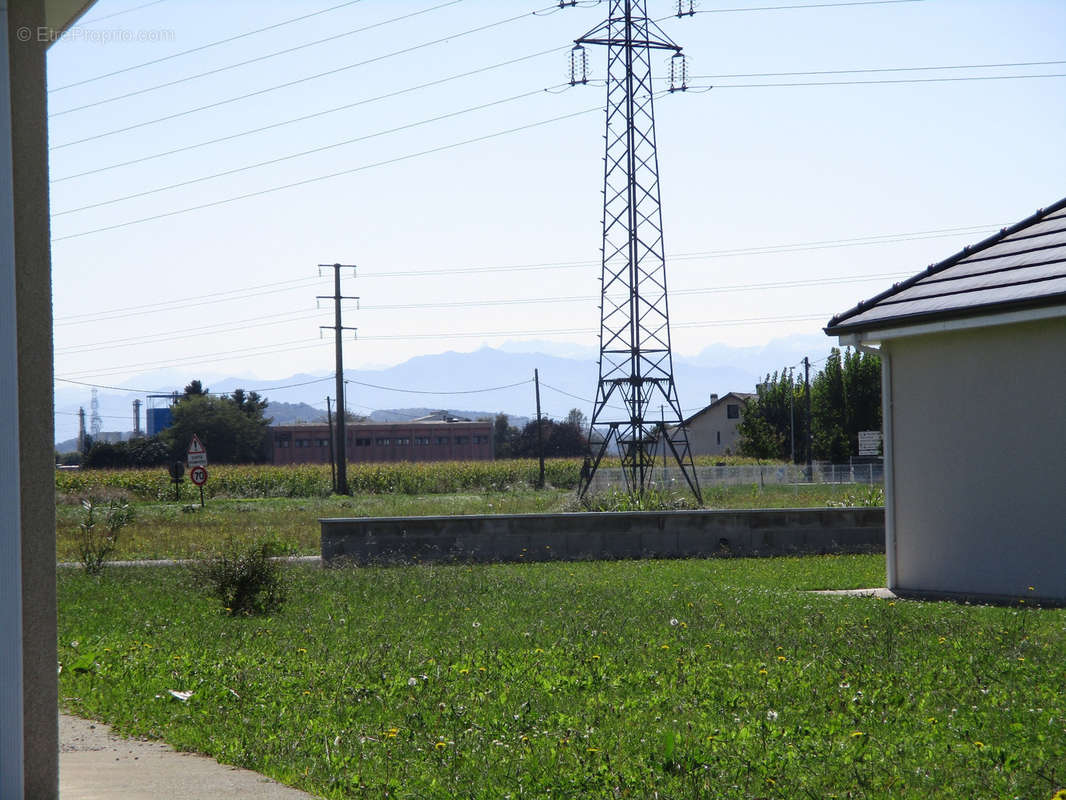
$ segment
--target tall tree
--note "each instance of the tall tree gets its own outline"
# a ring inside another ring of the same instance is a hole
[[[208,395],[208,389],[202,385],[201,381],[197,379],[193,379],[183,390],[183,399],[187,399],[191,397],[200,396]]]
[[[494,454],[496,459],[515,458],[515,443],[520,433],[516,427],[511,426],[508,415],[499,412],[494,419]]]
[[[746,402],[738,428],[741,454],[755,457],[786,460],[791,458],[794,443],[797,462],[806,460],[806,428],[804,387],[802,381],[797,382],[792,369],[783,369],[766,377],[756,388],[755,396]]]
[[[841,353],[838,348],[832,348],[823,368],[816,376],[811,385],[812,401],[812,433],[814,458],[840,463],[846,461],[850,454],[845,427],[845,393]]]
[[[173,422],[159,437],[169,446],[174,459],[181,459],[194,435],[198,436],[208,452],[210,460],[215,463],[249,463],[265,461],[269,457],[268,420],[263,417],[262,410],[266,404],[265,399],[239,405],[233,397],[215,397],[204,394],[181,399],[173,408]]]

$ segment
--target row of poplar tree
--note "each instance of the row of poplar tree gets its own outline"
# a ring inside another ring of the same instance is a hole
[[[880,431],[882,422],[880,357],[848,348],[844,353],[833,347],[821,370],[810,381],[810,415],[808,419],[808,397],[802,370],[789,368],[767,375],[745,407],[739,427],[741,454],[753,457],[788,461],[794,459],[797,464],[808,461],[808,427],[810,431],[811,459],[842,463],[858,453],[858,432],[863,431]]]

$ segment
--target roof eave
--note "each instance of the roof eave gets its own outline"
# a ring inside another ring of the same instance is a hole
[[[829,326],[823,329],[827,335],[837,337],[842,345],[868,344],[897,338],[1030,322],[1066,317],[1066,295],[1055,295],[1028,302],[961,310],[953,314],[927,314],[887,319],[864,325],[849,326],[845,325]]]

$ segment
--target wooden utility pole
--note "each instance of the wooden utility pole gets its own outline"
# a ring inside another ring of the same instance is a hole
[[[327,421],[329,433],[329,454],[331,470],[331,486],[334,493],[337,492],[336,473],[335,444],[333,430],[333,423],[329,397],[326,398],[327,408]]]
[[[813,480],[812,461],[812,441],[811,406],[811,395],[809,378],[810,362],[808,357],[804,357],[803,361],[805,372],[805,388],[806,404],[807,432],[806,475],[808,481]]]
[[[545,470],[543,440],[541,416],[541,410],[539,384],[539,373],[535,368],[534,373],[536,405],[537,431],[537,439],[539,459],[539,476],[537,488],[543,488],[545,484]]]
[[[334,272],[334,296],[318,296],[318,300],[329,299],[334,300],[335,322],[334,326],[320,326],[321,329],[332,329],[335,333],[335,368],[337,411],[336,442],[336,492],[340,494],[348,494],[346,470],[347,455],[345,429],[345,416],[346,406],[344,389],[342,345],[342,331],[347,330],[357,331],[356,328],[342,326],[341,301],[345,299],[359,300],[359,297],[345,296],[341,295],[340,282],[340,272],[342,268],[356,269],[355,265],[344,265],[337,263],[330,265],[320,264],[318,268],[332,268]]]

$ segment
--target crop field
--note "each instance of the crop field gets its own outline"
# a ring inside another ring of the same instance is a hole
[[[880,585],[884,578],[883,556],[834,557],[338,569],[287,566],[288,601],[270,617],[232,617],[181,568],[109,568],[96,578],[76,569],[59,571],[61,688],[65,709],[116,725],[121,732],[154,737],[262,772],[321,796],[333,798],[884,798],[1016,798],[1048,800],[1066,786],[1066,610],[978,606],[819,595],[807,590]]]
[[[154,491],[136,490],[149,477],[137,472],[102,471],[73,473],[78,482],[64,480],[64,493],[57,497],[57,555],[60,562],[77,561],[77,538],[84,515],[80,499],[94,496],[106,506],[109,497],[128,501],[133,509],[132,521],[119,532],[113,560],[197,557],[213,549],[229,535],[242,540],[269,540],[282,552],[307,555],[319,553],[319,518],[328,517],[546,513],[583,510],[571,489],[548,488],[538,491],[521,482],[500,490],[482,487],[438,493],[412,493],[396,492],[356,493],[350,497],[323,495],[299,496],[263,496],[261,486],[247,496],[213,496],[202,509],[187,487],[182,501],[141,499],[142,494],[154,495]],[[829,503],[858,504],[867,488],[850,485],[817,485],[705,487],[704,502],[708,508],[800,507],[823,506]],[[254,475],[257,468],[231,468],[236,476],[245,470]]]

